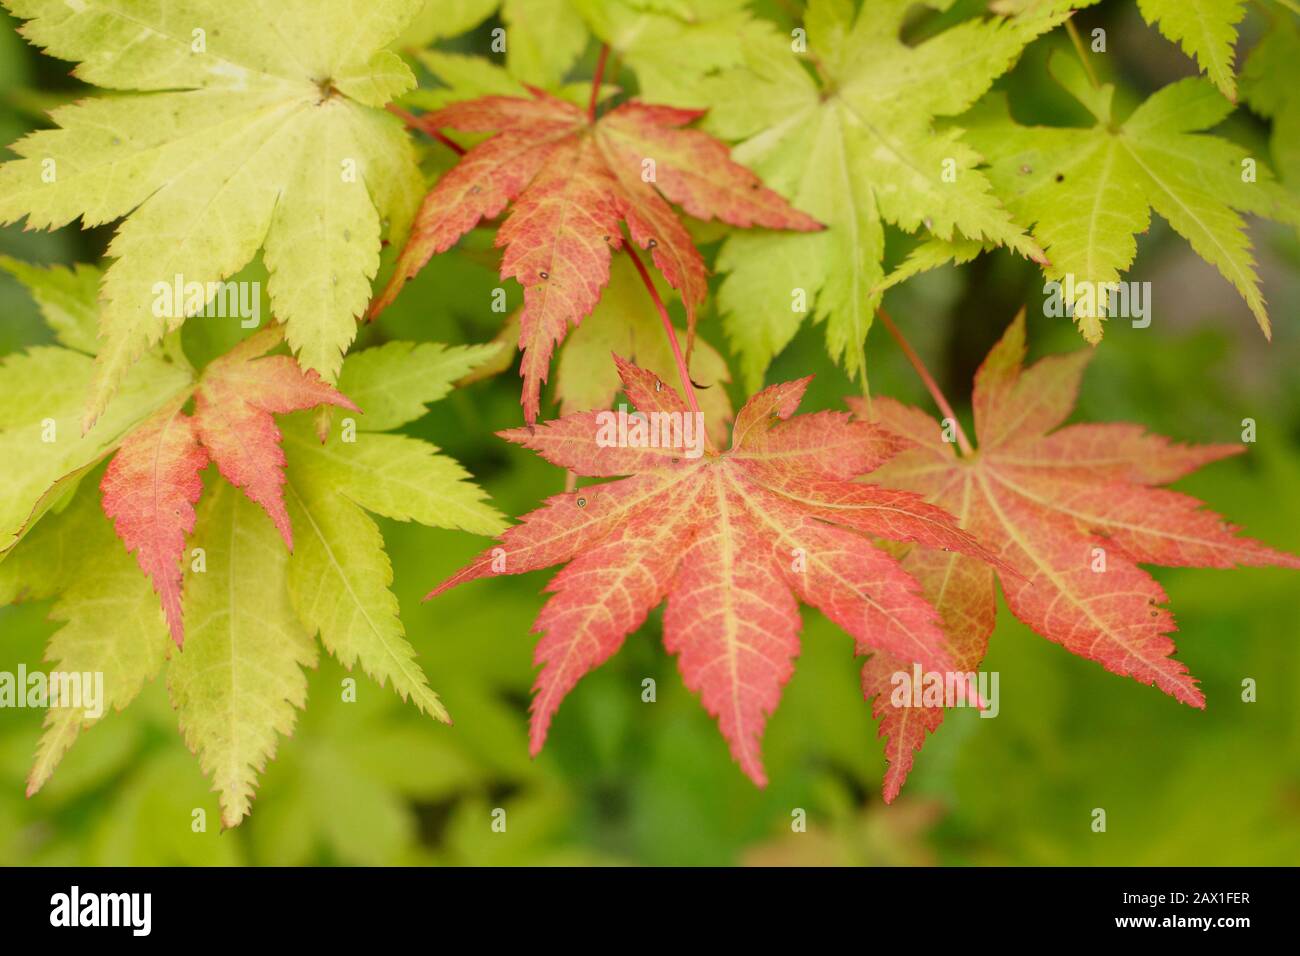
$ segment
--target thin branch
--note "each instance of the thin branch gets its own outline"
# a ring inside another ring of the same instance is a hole
[[[911,363],[945,418],[953,423],[958,446],[964,455],[971,455],[974,451],[955,413],[921,359],[883,308],[877,308],[876,313]]]
[[[417,117],[396,105],[391,103],[387,105],[387,110],[400,118],[408,127],[424,133],[453,151],[458,155],[463,156],[466,152],[465,148],[435,128],[422,117]]]
[[[1073,15],[1065,21],[1067,32],[1073,44],[1090,83],[1093,88],[1099,88],[1100,84],[1091,64],[1081,38],[1073,21]]]
[[[659,314],[666,333],[688,405],[693,412],[699,415],[700,410],[686,363],[677,338],[676,332],[665,306],[655,287],[652,279],[629,241],[625,248],[644,284]]]
[[[610,49],[608,44],[602,44],[592,81],[591,90],[587,113],[589,121],[595,122],[596,108],[603,76],[605,70]]]

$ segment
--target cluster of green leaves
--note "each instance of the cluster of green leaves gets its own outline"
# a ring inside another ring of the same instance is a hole
[[[105,417],[84,437],[75,424],[92,373],[96,287],[96,270],[35,269],[8,262],[32,291],[61,344],[11,355],[0,367],[0,389],[6,400],[0,433],[5,450],[29,463],[30,482],[7,484],[2,496],[9,546],[0,568],[0,596],[5,601],[57,598],[51,615],[64,624],[52,637],[46,658],[60,670],[104,673],[107,708],[120,711],[167,666],[167,682],[187,740],[221,794],[224,821],[233,826],[247,813],[255,779],[306,699],[305,667],[316,663],[315,636],[348,669],[356,665],[434,718],[448,719],[404,635],[382,538],[370,514],[487,534],[502,529],[502,520],[460,466],[425,442],[388,432],[416,418],[494,350],[490,347],[454,347],[396,342],[352,354],[342,370],[341,382],[369,412],[336,425],[326,443],[319,440],[309,412],[284,421],[286,499],[297,546],[289,553],[270,520],[251,501],[213,475],[189,545],[183,607],[190,626],[183,653],[172,651],[150,582],[123,548],[99,503],[101,464],[134,427],[188,396],[198,377],[177,348],[137,364]],[[80,732],[101,719],[67,707],[52,708],[27,785],[29,794],[40,789]]]
[[[965,262],[1000,244],[1041,262],[1047,280],[1073,273],[1077,282],[1113,282],[1127,270],[1154,208],[1237,288],[1267,335],[1269,322],[1240,211],[1300,225],[1300,206],[1294,193],[1278,187],[1265,163],[1257,164],[1248,183],[1242,173],[1248,152],[1226,140],[1201,133],[1222,122],[1232,109],[1231,55],[1242,4],[1234,0],[1143,2],[1142,13],[1193,55],[1214,82],[1188,79],[1160,91],[1121,124],[1112,113],[1113,86],[1099,83],[1089,71],[1104,68],[1107,57],[1057,59],[1051,75],[1096,118],[1093,130],[1018,126],[992,86],[1031,41],[1064,23],[1078,4],[1049,0],[1016,0],[993,5],[1011,18],[939,20],[908,44],[899,37],[912,2],[889,0],[856,7],[848,0],[810,2],[805,21],[809,53],[803,59],[789,55],[789,38],[772,33],[763,41],[745,44],[745,63],[708,79],[711,128],[737,143],[734,155],[831,228],[815,236],[751,234],[727,238],[717,264],[726,275],[718,305],[751,387],[796,333],[804,314],[791,306],[791,290],[806,292],[814,319],[826,322],[827,349],[851,372],[864,371],[861,346],[885,290],[944,261]],[[1283,112],[1288,84],[1283,73],[1255,66],[1261,113]],[[916,235],[919,241],[907,260],[886,277],[884,223]],[[1280,10],[1263,50],[1279,49],[1296,30],[1288,11]],[[1091,343],[1102,337],[1097,317],[1079,317],[1080,330]],[[946,11],[952,0],[938,0],[929,6]]]

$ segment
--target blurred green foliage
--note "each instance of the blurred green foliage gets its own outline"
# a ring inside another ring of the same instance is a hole
[[[526,719],[535,616],[548,572],[479,582],[422,605],[420,595],[484,544],[473,536],[390,522],[383,525],[407,631],[456,725],[436,725],[362,678],[353,704],[342,700],[343,671],[327,657],[312,678],[308,709],[266,773],[250,819],[236,831],[219,832],[217,802],[179,736],[162,686],[152,686],[135,706],[89,730],[36,799],[22,794],[42,715],[28,710],[0,710],[0,864],[728,864],[732,863],[1283,864],[1300,860],[1300,650],[1296,578],[1283,570],[1155,570],[1179,619],[1179,656],[1203,682],[1209,704],[1202,713],[1066,653],[1002,612],[985,667],[1001,673],[1001,712],[994,721],[955,711],[925,748],[899,802],[885,808],[878,797],[883,760],[847,635],[806,609],[802,656],[765,739],[770,787],[758,791],[735,768],[712,721],[683,685],[660,642],[658,614],[567,698],[540,759],[527,758]],[[1252,231],[1277,328],[1269,345],[1221,278],[1156,221],[1129,276],[1154,283],[1154,323],[1141,331],[1113,321],[1086,380],[1077,419],[1136,421],[1182,441],[1235,441],[1245,417],[1258,423],[1258,439],[1245,456],[1209,468],[1179,485],[1273,545],[1300,551],[1300,269],[1296,234],[1257,223]],[[973,370],[1016,309],[1028,304],[1034,354],[1083,347],[1069,323],[1040,316],[1041,280],[1031,266],[999,252],[909,281],[886,304],[961,408]],[[561,471],[492,435],[519,422],[517,378],[510,373],[461,389],[408,429],[463,461],[507,514],[519,515],[565,485]],[[479,234],[431,264],[363,340],[488,341],[502,318],[490,310],[497,254]],[[1117,41],[1099,69],[1131,102],[1194,67],[1141,21],[1132,2],[1113,2],[1081,14],[1081,28],[1104,25]],[[19,40],[9,23],[0,23],[0,139],[7,143],[40,121],[36,107],[76,94],[63,64],[39,57]],[[815,372],[805,409],[836,407],[854,385],[826,359],[820,329],[807,325],[769,372],[768,382]],[[1081,117],[1042,77],[1057,31],[1002,81],[1029,119],[1071,124]],[[91,261],[103,253],[105,231],[45,233],[0,230],[0,251],[39,262]],[[46,603],[0,609],[0,670],[38,667],[49,633]],[[867,354],[872,390],[929,407],[925,393],[888,338],[873,329]],[[49,339],[24,291],[0,276],[0,354]],[[185,348],[202,361],[229,345],[212,323],[188,323]],[[1266,152],[1267,125],[1240,110],[1222,132]],[[724,349],[716,316],[703,316],[701,333]],[[792,812],[807,811],[808,833],[791,834]],[[1091,831],[1093,808],[1106,809],[1107,833]],[[1240,699],[1245,678],[1258,682],[1257,702]],[[657,701],[642,703],[643,679],[656,680]],[[485,27],[452,47],[475,51]],[[207,832],[192,829],[195,808],[206,810]],[[506,811],[506,832],[491,828],[496,807]]]

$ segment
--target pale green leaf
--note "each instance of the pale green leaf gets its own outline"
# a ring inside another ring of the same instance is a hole
[[[119,444],[129,431],[163,406],[184,401],[194,383],[191,369],[158,354],[150,354],[129,371],[110,409],[84,436],[81,431],[81,415],[94,371],[94,360],[83,353],[52,346],[41,346],[5,357],[0,363],[0,460],[23,463],[21,468],[9,469],[0,488],[0,555],[9,549],[58,498],[50,494],[59,482],[94,465]]]
[[[833,242],[827,234],[772,233],[757,230],[734,233],[721,247],[716,268],[724,277],[717,297],[727,310],[721,317],[730,343],[740,359],[740,371],[746,392],[752,394],[761,388],[769,362],[789,344],[812,308],[818,291],[826,279],[826,266]]]
[[[187,745],[196,753],[220,798],[224,825],[235,826],[249,813],[258,775],[275,753],[278,736],[292,733],[298,709],[305,707],[307,684],[303,668],[316,666],[317,646],[291,607],[287,587],[288,552],[268,516],[236,489],[219,480],[206,490],[193,541],[205,551],[205,571],[188,570],[185,583],[187,636],[168,669],[168,687]]]
[[[497,354],[498,348],[492,345],[448,346],[436,343],[417,343],[398,341],[355,352],[345,364],[339,380],[339,389],[363,411],[357,420],[358,428],[367,431],[382,431],[395,428],[421,417],[428,405],[446,396],[458,380]]]
[[[100,506],[96,488],[83,488],[70,507],[35,530],[20,549],[0,565],[0,598],[57,596],[49,617],[63,624],[51,637],[45,656],[51,672],[102,675],[102,696],[93,715],[84,706],[52,707],[46,712],[45,727],[27,783],[28,796],[39,791],[80,732],[113,711],[122,711],[159,672],[172,646],[156,595],[130,555],[122,548]]]
[[[40,267],[0,254],[0,268],[10,273],[27,289],[36,303],[46,324],[54,331],[57,340],[67,347],[92,355],[98,350],[98,288],[102,273],[95,267],[78,263],[70,269],[63,266]]]
[[[423,47],[438,39],[453,37],[473,29],[494,13],[500,5],[500,0],[425,0],[422,7],[395,44],[398,48]]]
[[[587,31],[571,0],[454,0],[448,4],[428,0],[403,42],[410,46],[425,46],[436,39],[456,35],[476,26],[493,13],[498,13],[505,24],[505,36],[492,40],[503,39],[506,67],[500,74],[510,77],[516,93],[521,82],[547,89],[557,89],[587,45]],[[457,78],[468,81],[466,91],[487,80],[491,73],[486,60],[483,67],[470,63],[468,58],[460,56],[461,64],[445,63],[456,76],[441,76],[451,86],[458,87]],[[424,63],[433,73],[442,75],[427,59]]]
[[[303,446],[295,446],[286,485],[286,499],[295,530],[295,549],[288,566],[288,595],[301,620],[312,633],[318,632],[326,648],[349,670],[359,661],[365,672],[383,686],[389,683],[403,700],[411,699],[421,711],[446,723],[451,719],[415,660],[415,652],[405,637],[396,597],[391,593],[392,571],[378,527],[360,508],[334,488],[327,474],[300,463]]]
[[[31,40],[59,58],[79,61],[78,76],[101,86],[139,92],[88,100],[53,111],[54,129],[35,133],[12,146],[21,159],[0,166],[0,223],[26,217],[29,227],[57,228],[80,216],[86,227],[126,217],[109,248],[111,264],[103,278],[100,363],[86,418],[99,416],[128,366],[185,318],[182,308],[156,309],[154,287],[179,277],[208,286],[236,273],[264,248],[272,304],[303,364],[333,381],[369,298],[385,220],[394,234],[409,220],[422,185],[411,146],[398,120],[375,108],[415,83],[408,69],[393,54],[377,54],[419,9],[420,0],[288,2],[271,6],[244,0],[79,0],[7,0]]]
[[[989,251],[989,247],[977,241],[964,239],[952,241],[930,239],[920,244],[911,251],[906,258],[883,279],[872,293],[877,294],[885,291],[916,275],[938,268],[949,263],[964,264],[971,261],[982,252]]]
[[[680,106],[706,106],[701,96],[700,80],[712,71],[740,66],[743,61],[741,45],[748,38],[757,39],[769,36],[771,24],[751,17],[746,0],[661,0],[655,3],[644,0],[571,0],[597,37],[610,45],[611,53],[635,73],[639,96],[647,101]]]
[[[511,75],[529,84],[545,88],[557,87],[586,47],[588,36],[586,28],[581,18],[568,0],[504,0],[500,14],[506,25],[506,56],[508,69]]]
[[[473,483],[464,468],[428,443],[402,435],[360,432],[352,442],[332,437],[324,444],[320,443],[305,416],[300,414],[292,421],[286,420],[283,427],[285,446],[295,457],[298,467],[322,476],[336,491],[371,512],[399,521],[413,520],[428,526],[460,529],[486,535],[496,535],[505,527],[499,513],[488,503],[485,493]]]
[[[733,156],[828,227],[824,234],[733,236],[726,241],[718,262],[730,274],[718,297],[731,340],[742,353],[746,379],[752,383],[796,330],[800,318],[791,305],[802,296],[816,319],[825,321],[828,350],[852,375],[863,370],[862,345],[879,299],[885,223],[946,241],[972,240],[1004,246],[1038,259],[1042,250],[1014,223],[979,167],[980,157],[955,128],[935,130],[934,119],[963,113],[1013,63],[1026,44],[1064,19],[1059,12],[1006,19],[967,20],[911,47],[898,40],[909,2],[893,0],[873,4],[854,17],[853,4],[824,0],[810,4],[806,19],[808,53],[796,52],[787,36],[745,43],[745,66],[723,72],[708,84],[714,110],[706,121],[720,136],[738,141]],[[816,64],[819,80],[805,67]]]
[[[1195,58],[1200,68],[1227,98],[1236,100],[1236,80],[1234,74],[1235,46],[1237,39],[1237,25],[1245,16],[1245,0],[1138,0],[1138,5],[1144,19],[1158,28],[1165,37],[1179,45],[1187,55]]]
[[[501,66],[483,57],[451,53],[435,49],[420,50],[416,55],[421,63],[442,85],[435,88],[421,87],[403,96],[403,103],[425,110],[436,110],[451,103],[491,95],[519,96],[526,95],[525,80],[513,74],[509,63]],[[561,98],[584,107],[589,103],[591,80],[577,80],[548,87],[548,91]],[[617,91],[611,84],[603,83],[599,96],[601,100]]]
[[[1099,123],[1092,128],[1026,127],[1014,123],[1003,106],[982,107],[968,134],[989,159],[989,177],[1018,218],[1035,224],[1032,231],[1051,259],[1044,272],[1051,281],[1072,276],[1076,287],[1085,281],[1095,289],[1118,280],[1135,259],[1137,235],[1148,229],[1151,209],[1158,213],[1237,289],[1267,335],[1270,324],[1241,212],[1294,222],[1300,214],[1295,199],[1279,187],[1264,164],[1257,164],[1253,181],[1244,174],[1250,154],[1230,141],[1200,132],[1219,123],[1232,107],[1206,79],[1191,78],[1164,87],[1139,106],[1122,125]],[[1100,340],[1104,309],[1083,307],[1075,316],[1087,340]]]

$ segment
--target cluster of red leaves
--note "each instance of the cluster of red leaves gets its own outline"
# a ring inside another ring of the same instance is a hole
[[[717,720],[741,769],[760,785],[766,782],[759,755],[760,735],[799,654],[797,599],[816,607],[851,635],[865,662],[862,688],[889,739],[885,798],[892,800],[910,769],[913,753],[943,718],[943,709],[919,706],[894,708],[889,700],[895,673],[973,671],[983,658],[995,617],[995,573],[1013,612],[1036,631],[1072,651],[1199,706],[1204,700],[1183,665],[1171,658],[1173,621],[1162,589],[1137,563],[1228,567],[1239,564],[1300,566],[1298,559],[1247,539],[1188,496],[1153,487],[1242,449],[1238,446],[1186,447],[1125,424],[1058,427],[1071,411],[1088,352],[1047,359],[1023,371],[1024,325],[1018,318],[978,372],[974,395],[979,452],[960,458],[929,415],[881,397],[853,416],[831,411],[793,416],[808,379],[773,386],[752,397],[736,417],[731,448],[690,460],[674,449],[601,447],[596,411],[501,433],[558,465],[589,478],[631,476],[550,498],[478,559],[436,588],[429,597],[475,577],[521,573],[568,562],[546,587],[552,595],[539,615],[531,744],[536,755],[560,701],[585,673],[606,661],[665,597],[664,642],[678,656],[683,678]],[[652,375],[616,358],[629,400],[643,413],[689,414],[682,398]],[[900,562],[872,543],[875,538],[912,543]],[[1105,571],[1098,571],[1096,547],[1105,550]]]
[[[997,559],[957,527],[948,514],[908,492],[854,482],[892,456],[902,444],[881,427],[832,410],[792,417],[809,379],[773,386],[752,397],[736,415],[731,449],[688,459],[678,449],[601,447],[597,411],[502,433],[502,437],[536,451],[549,461],[585,477],[631,476],[551,498],[501,537],[502,549],[491,549],[428,595],[477,577],[521,573],[569,561],[547,587],[552,595],[537,619],[539,673],[532,709],[532,752],[539,751],[558,703],[585,673],[607,660],[665,597],[664,642],[678,656],[683,678],[717,719],[739,765],[757,784],[766,782],[758,751],[762,729],[794,667],[800,623],[796,598],[816,607],[854,637],[858,653],[883,651],[945,671],[953,666],[938,616],[897,561],[872,543],[873,537],[912,542],[993,562]],[[652,374],[616,358],[627,396],[640,412],[690,415],[684,400]]]
[[[384,309],[434,254],[447,250],[482,220],[496,218],[512,200],[514,205],[496,235],[496,245],[504,248],[500,276],[515,278],[526,290],[519,336],[524,384],[521,401],[528,423],[536,422],[552,353],[566,334],[594,309],[609,278],[611,254],[624,244],[620,224],[625,222],[632,241],[649,252],[667,282],[680,293],[693,328],[696,310],[707,296],[707,269],[689,234],[665,198],[700,220],[718,219],[733,226],[815,230],[822,227],[729,158],[728,147],[699,130],[683,128],[703,112],[628,101],[595,120],[577,106],[532,88],[532,98],[493,96],[454,104],[421,118],[426,128],[495,133],[468,152],[427,194],[392,278],[370,308],[372,317]]]
[[[212,460],[221,474],[267,512],[291,550],[292,532],[283,499],[285,457],[280,447],[281,436],[272,416],[325,404],[359,410],[313,371],[302,371],[290,355],[261,357],[282,340],[279,326],[258,332],[207,366],[194,393],[194,414],[184,414],[182,401],[161,410],[125,437],[100,482],[103,507],[128,551],[133,553],[159,595],[171,634],[178,646],[184,642],[181,597],[183,544],[196,523],[195,507],[202,490],[201,472]]]

